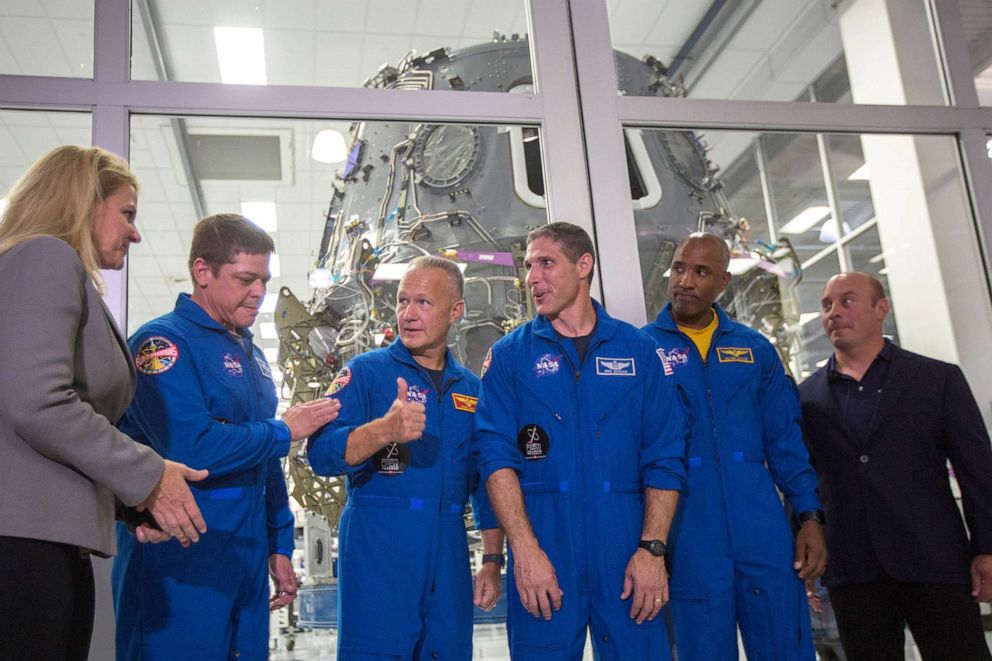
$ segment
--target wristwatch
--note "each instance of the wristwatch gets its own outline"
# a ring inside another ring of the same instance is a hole
[[[660,540],[654,539],[656,540],[641,540],[638,545],[639,548],[645,549],[655,557],[664,557],[666,553],[667,547],[666,543]]]
[[[482,559],[482,564],[491,563],[495,563],[501,569],[504,565],[504,556],[498,552],[494,554],[483,554]]]
[[[821,509],[816,509],[802,512],[798,514],[797,519],[800,525],[811,520],[815,521],[822,526],[826,524],[825,515]]]

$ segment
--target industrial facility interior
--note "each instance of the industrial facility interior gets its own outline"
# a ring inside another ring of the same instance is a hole
[[[467,313],[448,337],[453,353],[477,374],[490,344],[534,315],[522,279],[523,242],[530,229],[563,219],[587,228],[598,250],[594,294],[614,316],[642,326],[663,308],[674,245],[693,231],[716,231],[731,244],[733,283],[720,301],[736,318],[767,335],[797,382],[825,364],[832,350],[820,324],[820,295],[829,276],[851,270],[871,272],[885,284],[893,307],[884,332],[902,347],[962,366],[988,425],[992,422],[992,6],[989,0],[136,0],[0,0],[0,196],[40,156],[60,144],[99,145],[127,157],[142,184],[138,217],[143,242],[132,249],[124,272],[106,272],[108,306],[127,333],[172,308],[178,293],[190,290],[187,254],[195,221],[211,213],[240,212],[271,233],[276,246],[266,300],[253,332],[272,367],[284,406],[322,395],[337,369],[351,357],[392,340],[395,287],[404,263],[421,254],[445,253],[464,266]],[[336,522],[345,497],[341,481],[314,477],[300,451],[285,461],[298,523],[295,564],[303,586],[297,603],[271,617],[270,648],[274,659],[335,659]],[[113,658],[113,612],[109,597],[110,561],[97,561],[98,606],[91,659]],[[477,612],[475,659],[508,659],[503,619]],[[819,658],[844,659],[829,612],[813,616]],[[992,617],[984,604],[987,638],[992,639]],[[918,658],[911,637],[906,658]]]

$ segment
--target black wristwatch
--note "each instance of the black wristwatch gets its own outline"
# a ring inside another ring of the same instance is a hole
[[[654,539],[656,540],[641,540],[638,545],[639,548],[645,549],[655,557],[664,557],[666,553],[667,547],[666,543],[660,540]]]
[[[825,525],[826,521],[824,512],[820,509],[801,512],[797,515],[797,520],[801,526],[803,524],[807,521],[813,520],[822,526]]]
[[[494,554],[484,554],[482,557],[482,564],[491,563],[495,563],[501,569],[504,565],[504,556],[498,552]]]

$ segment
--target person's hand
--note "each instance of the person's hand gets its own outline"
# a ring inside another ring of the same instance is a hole
[[[553,566],[545,553],[536,542],[519,547],[514,549],[514,577],[521,602],[525,609],[535,617],[542,617],[546,620],[551,620],[553,610],[560,611],[563,593],[558,584]]]
[[[816,579],[823,575],[827,565],[827,550],[822,525],[814,520],[808,520],[803,523],[796,537],[795,544],[795,552],[794,569],[798,571],[800,579]]]
[[[981,554],[975,556],[972,561],[970,568],[972,583],[972,587],[971,596],[978,602],[988,602],[992,601],[992,555],[988,554]]]
[[[808,604],[811,611],[821,614],[825,611],[825,608],[822,599],[816,590],[815,579],[807,578],[804,582]]]
[[[474,593],[473,601],[474,605],[487,612],[492,610],[495,606],[501,593],[500,572],[499,566],[494,563],[491,562],[483,564],[475,578]]]
[[[198,535],[207,532],[207,527],[186,481],[200,481],[208,476],[208,470],[195,470],[176,462],[165,460],[165,469],[159,482],[150,494],[135,508],[139,511],[148,510],[164,533],[176,538],[185,547],[200,540]]]
[[[155,544],[171,540],[172,536],[165,532],[157,529],[146,523],[142,523],[134,529],[134,534],[138,541],[142,543],[148,543]]]
[[[289,427],[292,441],[299,441],[309,436],[326,424],[334,420],[338,415],[341,405],[339,400],[331,398],[319,398],[308,402],[302,403],[291,407],[284,412],[281,419]]]
[[[297,578],[290,559],[284,555],[276,553],[269,556],[269,572],[274,584],[275,593],[270,597],[269,606],[271,612],[290,604],[297,596]]]
[[[387,413],[382,417],[392,442],[405,443],[420,439],[426,426],[426,409],[422,403],[408,401],[408,383],[401,377],[397,377],[397,396]]]
[[[635,619],[637,624],[653,620],[669,600],[668,576],[663,557],[656,557],[646,550],[638,548],[628,562],[624,576],[623,590],[620,599],[625,600],[633,595],[630,613],[630,618]]]

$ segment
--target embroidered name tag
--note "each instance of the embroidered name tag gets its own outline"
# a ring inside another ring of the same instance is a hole
[[[720,347],[716,347],[717,353],[718,361],[722,363],[746,363],[750,364],[754,363],[752,351],[750,348]]]
[[[623,358],[596,357],[596,369],[597,375],[608,376],[636,376],[635,362],[632,357]]]

